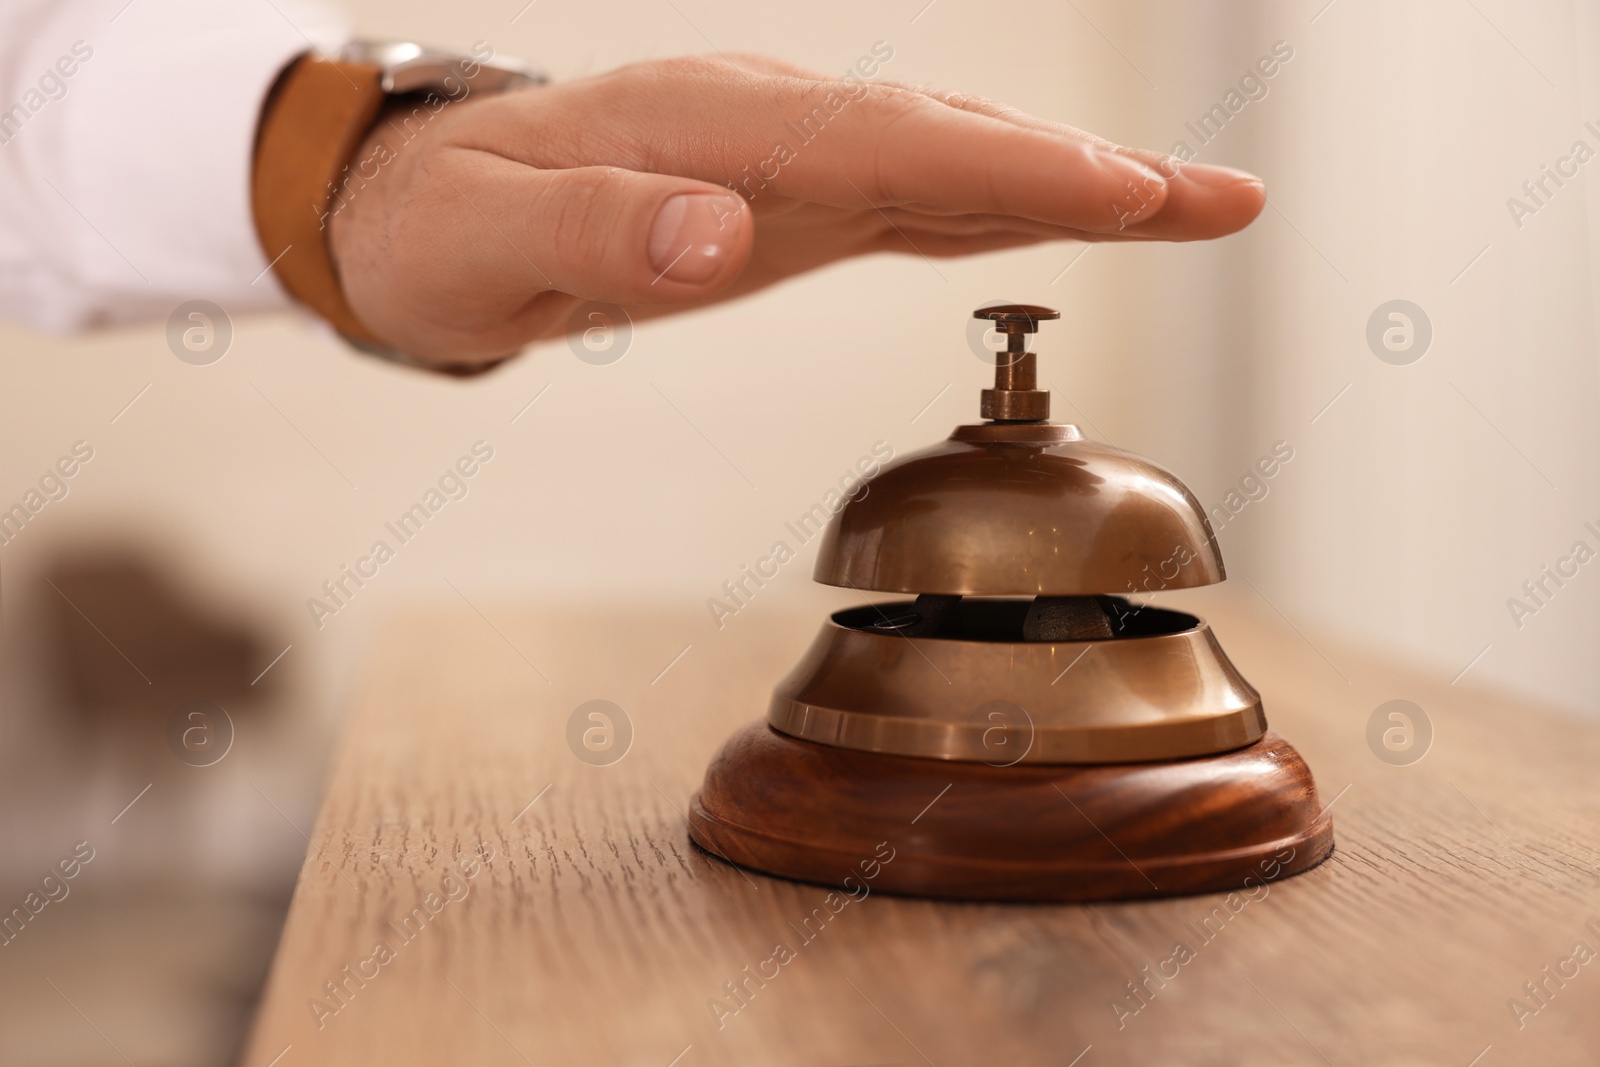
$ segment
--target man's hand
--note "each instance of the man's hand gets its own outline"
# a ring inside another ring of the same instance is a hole
[[[1264,206],[1264,185],[1247,173],[1120,147],[1074,128],[1038,119],[980,98],[898,85],[846,83],[761,57],[695,58],[642,63],[596,77],[493,97],[471,97],[437,111],[391,111],[368,138],[351,170],[375,178],[348,184],[331,220],[331,248],[349,303],[369,329],[416,358],[458,363],[490,362],[565,329],[571,309],[585,299],[620,303],[637,319],[732,298],[833,261],[878,250],[951,256],[1054,240],[1196,240],[1226,235],[1247,225]]]

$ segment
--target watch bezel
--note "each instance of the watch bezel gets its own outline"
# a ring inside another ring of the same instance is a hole
[[[477,88],[487,92],[502,92],[520,88],[547,84],[548,77],[519,60],[499,57],[481,60],[473,56],[430,48],[414,42],[361,40],[348,43],[340,57],[346,61],[372,64],[379,68],[381,87],[386,94],[397,95],[431,89],[448,90],[452,88],[447,79],[453,76],[472,78]],[[464,74],[463,67],[468,63],[478,65],[478,74],[469,76]]]

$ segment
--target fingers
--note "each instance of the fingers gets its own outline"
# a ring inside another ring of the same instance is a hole
[[[819,82],[827,79],[827,75],[774,56],[757,53],[722,53],[721,58],[735,66],[756,73],[778,75]]]
[[[1208,164],[1185,162],[1159,151],[1120,146],[1081,129],[1031,116],[1013,107],[970,94],[896,84],[923,93],[949,107],[979,114],[1026,128],[1047,131],[1138,160],[1167,178],[1167,198],[1160,211],[1143,217],[1126,228],[1128,236],[1175,240],[1211,239],[1235,232],[1252,222],[1265,205],[1265,186],[1259,177],[1242,170]]]
[[[935,233],[914,235],[914,247],[907,247],[906,235],[886,234],[874,239],[862,252],[912,252],[928,258],[948,258],[1016,248],[1038,243],[1041,238],[1011,233],[996,233],[985,235],[954,236]]]
[[[1176,179],[1169,181],[1167,202],[1160,213],[1147,221],[1137,221],[1126,230],[1128,236],[1169,240],[1208,240],[1228,235],[1244,228],[1260,214],[1266,203],[1265,183],[1252,174],[1227,167],[1190,163],[1182,166]]]
[[[760,73],[720,61],[674,60],[503,98],[479,109],[481,145],[537,167],[561,167],[600,162],[635,170],[664,171],[731,186],[761,210],[763,199],[786,198],[856,209],[915,203],[939,210],[1002,214],[1098,232],[1116,232],[1158,212],[1166,196],[1166,180],[1137,159],[1095,147],[1056,130],[1035,129],[947,106],[912,90]],[[600,131],[593,120],[597,107],[607,116]]]

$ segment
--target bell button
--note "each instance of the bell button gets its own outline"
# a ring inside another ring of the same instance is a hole
[[[1037,333],[1039,322],[1060,319],[1060,312],[1037,305],[1012,304],[977,309],[973,318],[993,321],[993,330],[1006,336],[1007,347],[1003,355],[997,354],[994,388],[982,390],[980,412],[983,418],[999,422],[1042,422],[1049,418],[1049,391],[1037,389],[1036,355],[1026,349],[1027,335]]]

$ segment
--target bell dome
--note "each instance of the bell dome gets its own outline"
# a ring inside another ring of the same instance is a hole
[[[994,388],[982,392],[980,410],[987,423],[959,427],[945,443],[906,457],[880,471],[835,517],[822,542],[814,577],[821,583],[867,590],[918,594],[1059,597],[1141,594],[1220,583],[1226,575],[1212,529],[1196,498],[1174,475],[1155,464],[1110,445],[1086,440],[1075,426],[1048,422],[1050,393],[1037,388],[1036,354],[1027,348],[1027,338],[1044,321],[1060,318],[1056,310],[1032,305],[1006,304],[982,307],[973,314],[1007,339],[1006,351],[997,354]]]
[[[1035,422],[962,426],[944,443],[904,458],[883,469],[836,516],[822,541],[814,577],[823,584],[886,592],[1005,596],[1142,595],[1221,582],[1226,572],[1209,523],[1196,498],[1174,475],[1148,460],[1082,437],[1074,426]]]

